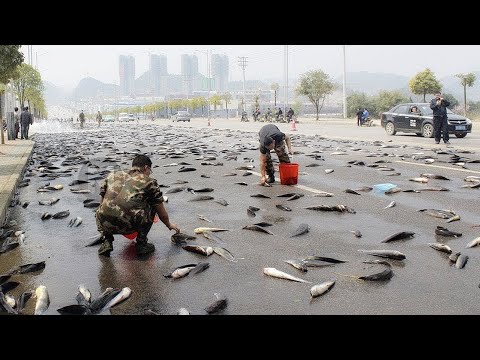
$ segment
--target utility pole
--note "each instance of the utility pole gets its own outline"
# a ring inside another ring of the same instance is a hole
[[[242,111],[246,111],[245,106],[246,102],[245,85],[245,71],[247,64],[247,57],[238,57],[238,63],[241,68],[242,68],[243,72],[243,102]]]
[[[284,81],[285,85],[284,92],[285,101],[284,106],[284,115],[286,119],[286,115],[287,111],[286,108],[288,104],[288,45],[285,45],[284,50]]]
[[[343,118],[346,119],[347,117],[347,107],[346,88],[346,62],[345,49],[345,45],[343,45]]]

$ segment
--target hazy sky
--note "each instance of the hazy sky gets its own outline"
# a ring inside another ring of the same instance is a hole
[[[260,79],[275,78],[284,79],[284,45],[33,45],[33,65],[38,67],[43,79],[66,89],[72,89],[87,75],[107,83],[119,83],[119,55],[135,55],[136,71],[136,79],[149,69],[149,53],[166,55],[169,74],[181,74],[181,54],[197,54],[199,61],[199,72],[206,75],[206,50],[211,49],[213,53],[226,54],[230,60],[230,80],[242,80],[242,71],[238,64],[238,56],[247,56],[246,79]],[[480,70],[480,45],[346,45],[346,63],[347,71],[359,71],[393,73],[410,77],[428,67],[435,73],[438,78],[459,73],[465,73]],[[332,77],[340,76],[343,71],[343,58],[342,45],[288,45],[288,72],[290,79],[310,70],[321,69]],[[22,46],[26,62],[28,62],[27,46]]]

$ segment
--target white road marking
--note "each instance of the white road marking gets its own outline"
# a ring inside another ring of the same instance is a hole
[[[459,168],[455,168],[437,165],[429,164],[425,164],[412,162],[404,161],[396,161],[394,162],[401,163],[410,164],[414,165],[423,166],[430,168],[434,167],[435,168],[450,170],[465,172],[480,174],[480,171],[477,171]]]

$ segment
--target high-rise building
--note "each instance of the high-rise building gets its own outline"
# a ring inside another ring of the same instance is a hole
[[[183,78],[184,84],[184,91],[188,94],[192,94],[194,89],[194,85],[198,76],[198,57],[195,55],[182,54],[181,57],[181,74]]]
[[[168,75],[167,68],[167,58],[165,55],[161,55],[151,54],[150,57],[150,87],[154,95],[158,96],[162,95],[163,96],[165,95],[164,86],[162,86],[162,79]]]
[[[126,56],[124,55],[120,55],[119,60],[120,89],[121,95],[131,96],[135,95],[135,58],[131,55]]]
[[[228,84],[229,78],[228,80],[229,70],[229,61],[227,56],[218,54],[212,54],[211,61],[211,75],[214,80],[215,90],[220,93],[225,93],[228,89]]]

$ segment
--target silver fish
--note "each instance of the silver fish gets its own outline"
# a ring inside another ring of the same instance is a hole
[[[213,252],[213,248],[209,246],[191,245],[185,245],[181,247],[184,249],[184,250],[200,254],[206,256],[210,256]]]
[[[396,206],[396,202],[394,201],[393,201],[389,203],[390,204],[385,207],[384,208],[384,209],[391,208],[395,206]]]
[[[437,226],[435,230],[435,234],[437,235],[451,237],[461,237],[462,235],[462,233],[455,232],[451,231],[446,228],[441,226]]]
[[[103,311],[115,306],[120,303],[129,298],[132,292],[130,288],[128,287],[124,287],[119,293],[108,302],[107,303],[101,310],[102,311]]]
[[[449,219],[445,222],[448,223],[455,221],[459,221],[460,220],[460,216],[458,215],[454,215],[453,217],[447,218]]]
[[[226,249],[222,247],[213,247],[213,251],[218,255],[230,261],[235,262],[237,261],[232,253]]]
[[[37,298],[35,308],[34,315],[40,315],[44,313],[48,308],[50,303],[49,297],[46,286],[42,285],[41,285],[36,288],[35,293]]]
[[[311,282],[301,279],[284,272],[278,270],[274,268],[270,268],[268,267],[263,269],[264,274],[268,275],[269,276],[281,279],[284,279],[297,282],[306,283],[311,283]]]
[[[415,233],[410,231],[401,231],[403,232],[398,232],[388,237],[381,241],[383,243],[399,240],[405,239],[409,239],[413,237]]]
[[[245,229],[261,232],[268,234],[273,235],[275,235],[270,231],[269,230],[257,225],[249,225],[245,226],[241,229]]]
[[[432,174],[428,173],[424,173],[419,175],[422,177],[433,179],[446,180],[451,180],[441,175]]]
[[[308,269],[303,260],[300,260],[294,259],[292,260],[285,260],[286,263],[303,272],[307,272],[308,270]]]
[[[49,200],[39,200],[39,205],[48,205],[50,206],[58,202],[61,199],[56,198],[52,198]]]
[[[409,181],[420,182],[425,183],[429,181],[429,179],[425,177],[418,177],[414,178],[410,178]]]
[[[217,300],[204,309],[208,314],[212,314],[217,313],[224,310],[227,307],[228,303],[228,299],[225,297],[217,293],[213,294],[216,296]]]
[[[195,228],[194,231],[197,234],[205,232],[214,232],[229,231],[228,229],[220,228],[201,227],[200,227],[199,228]]]
[[[460,269],[464,268],[469,258],[467,255],[461,254],[460,255],[457,259],[454,266],[456,267],[454,268]]]
[[[354,237],[360,238],[362,237],[362,233],[358,230],[351,230],[350,232],[354,234],[356,236]]]
[[[449,254],[453,253],[452,252],[452,249],[448,246],[444,244],[440,243],[430,243],[426,244],[428,245],[432,248],[438,251],[443,252]]]
[[[190,315],[190,312],[185,308],[181,308],[177,311],[177,315]]]
[[[314,298],[322,295],[329,291],[335,284],[336,280],[334,279],[332,280],[326,281],[316,285],[312,286],[310,290],[311,297]]]
[[[71,219],[68,225],[70,227],[77,227],[83,223],[83,219],[82,218],[77,216],[77,217]]]
[[[326,174],[329,174],[334,172],[334,169],[326,169],[324,170]]]
[[[402,260],[406,259],[406,258],[405,254],[395,250],[359,250],[357,251],[363,252],[370,255],[398,260]]]
[[[479,245],[480,243],[480,237],[478,237],[469,242],[466,246],[466,248],[471,248]]]
[[[188,264],[176,268],[172,271],[167,274],[162,275],[167,278],[171,278],[176,279],[184,277],[188,275],[197,265],[198,264]]]
[[[310,229],[310,226],[308,224],[304,224],[304,222],[302,225],[301,223],[295,232],[291,237],[294,237],[302,235],[308,233]]]

